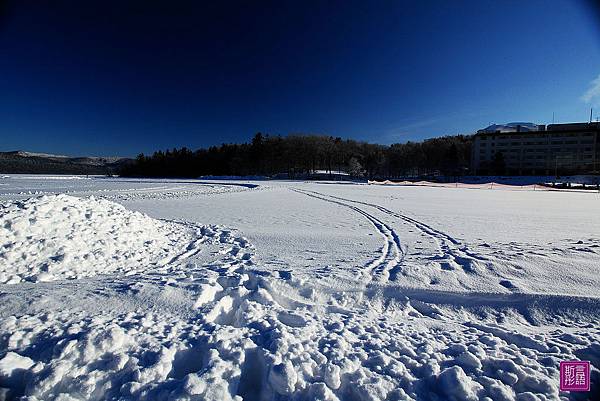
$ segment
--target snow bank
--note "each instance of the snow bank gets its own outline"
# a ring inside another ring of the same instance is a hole
[[[373,181],[369,180],[369,184],[379,185],[418,186],[452,187],[461,188],[498,189],[502,187],[506,189],[517,189],[522,186],[522,189],[540,190],[540,184],[551,183],[568,183],[578,185],[598,185],[600,182],[600,177],[592,175],[576,175],[574,176],[565,176],[558,178],[554,176],[478,176],[446,177],[442,176],[438,177],[436,182],[428,181],[406,181],[408,180],[394,181],[387,180],[383,181]]]
[[[93,176],[88,175],[82,176],[84,175],[47,175],[49,176],[43,175],[44,176],[36,175],[29,176],[25,175],[20,175],[19,179],[42,180],[89,180],[95,177],[99,177],[92,175]]]
[[[265,176],[256,175],[242,176],[222,176],[208,175],[204,175],[206,176],[202,176],[198,177],[201,179],[208,180],[253,180],[251,181],[258,180],[269,180],[269,177]]]
[[[158,221],[138,212],[129,211],[122,206],[112,202],[93,198],[82,199],[65,195],[55,195],[10,202],[0,205],[0,283],[11,284],[27,281],[35,282],[77,278],[115,272],[130,272],[174,257],[189,241],[189,233],[180,225]]]

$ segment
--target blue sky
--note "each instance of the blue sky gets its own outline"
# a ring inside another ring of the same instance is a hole
[[[228,142],[245,142],[259,131],[272,134],[317,133],[388,144],[449,134],[470,133],[489,124],[513,121],[551,122],[553,111],[557,122],[587,121],[590,107],[596,105],[600,118],[600,15],[589,1],[483,1],[387,1],[219,2],[218,6],[184,1],[169,5],[165,2],[132,1],[84,2],[67,1],[7,2],[0,15],[0,150],[24,150],[75,155],[129,155],[185,145],[193,149]]]

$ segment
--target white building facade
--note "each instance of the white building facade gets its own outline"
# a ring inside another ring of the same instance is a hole
[[[593,173],[600,171],[600,123],[583,123],[540,125],[536,125],[528,123],[511,123],[504,125],[493,125],[477,132],[474,138],[472,149],[471,165],[474,174],[560,175]]]

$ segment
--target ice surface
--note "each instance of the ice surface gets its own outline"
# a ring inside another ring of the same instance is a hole
[[[393,187],[285,182],[205,182],[197,180],[71,180],[19,179],[11,176],[2,187],[2,273],[19,278],[0,285],[0,398],[35,400],[71,399],[276,400],[526,400],[593,399],[598,396],[600,357],[600,244],[597,194],[417,187]],[[573,359],[592,361],[592,393],[580,394],[558,392],[558,362]],[[46,263],[54,282],[37,279]],[[104,253],[95,259],[83,258],[96,248]],[[29,197],[28,193],[45,193],[44,197]],[[52,258],[62,249],[66,258]]]

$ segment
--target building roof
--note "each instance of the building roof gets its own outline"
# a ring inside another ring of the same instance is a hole
[[[593,130],[600,130],[600,122],[570,123],[561,124],[539,125],[531,123],[521,122],[511,122],[513,123],[501,124],[493,124],[483,129],[477,131],[477,134],[515,133],[516,132],[524,133],[546,131],[561,131],[565,132]]]
[[[539,131],[539,126],[535,124],[527,122],[511,122],[504,124],[493,124],[485,128],[478,131],[478,133],[516,132]]]
[[[589,123],[585,123],[577,123],[555,124],[551,124],[546,127],[546,131],[574,131],[594,129],[600,129],[600,122],[593,122]]]

